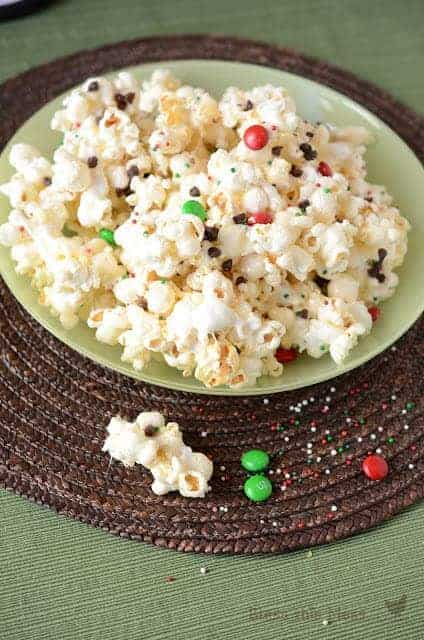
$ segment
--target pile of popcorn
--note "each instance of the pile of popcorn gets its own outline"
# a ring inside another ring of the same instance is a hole
[[[204,497],[210,489],[208,484],[213,472],[213,463],[202,453],[193,452],[189,446],[185,445],[178,424],[174,422],[165,423],[164,417],[159,412],[145,412],[139,414],[134,422],[128,422],[118,417],[113,417],[107,428],[108,434],[103,447],[103,451],[108,452],[112,458],[121,461],[126,467],[132,467],[137,463],[142,465],[151,471],[154,480],[151,486],[153,492],[158,495],[163,495],[171,491],[177,491],[185,497]]]
[[[11,149],[10,162],[18,171],[1,189],[13,206],[8,221],[0,227],[0,242],[9,246],[18,273],[28,275],[40,293],[40,301],[70,329],[81,319],[95,330],[98,341],[123,345],[122,359],[141,370],[157,353],[186,376],[193,375],[208,387],[253,385],[260,375],[280,376],[284,364],[303,351],[316,358],[328,353],[340,364],[362,335],[369,333],[377,304],[392,295],[399,280],[394,270],[402,264],[407,248],[408,221],[401,216],[384,187],[367,183],[364,155],[369,136],[363,128],[308,123],[295,113],[295,105],[284,88],[268,85],[247,91],[229,87],[218,102],[204,90],[182,85],[168,71],[158,70],[140,86],[130,73],[119,73],[115,79],[92,78],[70,94],[52,120],[52,128],[64,134],[51,163],[30,145],[18,144]]]

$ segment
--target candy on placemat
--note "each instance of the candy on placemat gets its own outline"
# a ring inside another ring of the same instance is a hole
[[[247,147],[252,150],[259,150],[263,148],[267,143],[269,138],[267,130],[261,125],[253,125],[248,127],[244,133],[243,140]]]
[[[269,479],[262,475],[257,474],[250,477],[245,481],[244,486],[244,492],[247,497],[251,500],[255,502],[259,502],[267,500],[272,494],[272,485]]]
[[[188,200],[183,203],[182,208],[182,213],[187,214],[195,215],[203,221],[205,221],[207,216],[206,217],[206,212],[204,208],[201,203],[196,200]]]
[[[243,454],[241,458],[241,464],[244,469],[250,472],[257,472],[262,471],[268,467],[270,459],[268,454],[264,451],[259,449],[251,449]]]
[[[383,457],[377,454],[371,454],[365,458],[362,464],[362,469],[364,473],[369,479],[374,480],[382,480],[388,475],[389,469],[387,462]]]

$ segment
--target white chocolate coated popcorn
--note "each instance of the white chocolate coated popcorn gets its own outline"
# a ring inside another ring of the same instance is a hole
[[[159,496],[172,491],[177,491],[185,497],[194,498],[203,498],[210,489],[208,484],[213,472],[213,464],[208,457],[201,453],[193,452],[189,446],[185,445],[178,424],[174,422],[165,423],[164,417],[159,412],[144,412],[139,414],[134,422],[128,422],[119,417],[112,418],[107,428],[108,434],[103,447],[103,451],[108,452],[112,458],[120,461],[126,466],[131,467],[138,463],[149,469],[153,476],[152,491]]]
[[[261,375],[280,376],[284,367],[276,358],[277,348],[294,349],[317,358],[327,353],[340,364],[361,337],[372,329],[369,309],[392,295],[399,281],[395,270],[402,264],[407,248],[408,221],[401,216],[384,187],[368,183],[364,155],[371,136],[363,128],[308,123],[297,114],[294,102],[284,88],[268,85],[245,91],[230,86],[218,102],[203,89],[183,85],[166,70],[157,70],[141,85],[126,71],[112,79],[92,78],[70,93],[52,119],[52,128],[62,133],[63,141],[50,162],[29,144],[16,144],[9,157],[17,172],[0,189],[9,199],[12,207],[8,221],[0,227],[0,242],[10,247],[18,274],[27,275],[40,293],[39,300],[70,329],[80,320],[95,330],[97,340],[122,347],[122,359],[138,370],[148,366],[151,359],[160,357],[187,376],[194,375],[207,386],[227,385],[235,388],[254,384]],[[260,149],[249,148],[243,136],[253,124],[266,132]]]

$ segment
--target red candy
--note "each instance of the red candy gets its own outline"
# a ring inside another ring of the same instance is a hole
[[[362,464],[362,469],[365,475],[372,480],[382,480],[388,475],[389,469],[388,465],[385,459],[381,456],[376,454],[372,454],[365,458]]]
[[[251,226],[257,224],[269,224],[273,222],[273,218],[272,215],[266,212],[258,212],[248,217],[248,225]]]
[[[318,164],[318,171],[321,175],[326,177],[330,177],[333,175],[332,172],[331,168],[326,162],[322,161]]]
[[[371,307],[367,309],[372,318],[372,321],[375,322],[379,319],[381,312],[379,308],[375,307]]]
[[[243,138],[246,145],[249,149],[254,150],[259,150],[263,148],[267,143],[269,138],[267,130],[261,125],[252,125],[246,129]]]
[[[297,359],[297,351],[294,349],[286,349],[281,347],[276,350],[275,355],[276,360],[281,363],[288,363],[293,361]]]

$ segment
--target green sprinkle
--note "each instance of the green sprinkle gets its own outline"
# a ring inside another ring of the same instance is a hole
[[[346,450],[349,450],[350,449],[350,445],[346,443],[344,446],[345,451]]]
[[[392,437],[388,437],[386,441],[389,444],[393,444],[395,442],[395,438],[391,436]]]
[[[334,441],[333,440],[333,436],[329,435],[328,434],[326,438],[328,442]]]
[[[320,350],[324,352],[325,351],[327,350],[327,346],[323,344],[323,345],[320,346]]]
[[[413,409],[414,409],[415,405],[415,403],[413,402],[407,402],[406,405],[406,409],[409,411]]]
[[[99,237],[112,246],[115,247],[117,246],[116,241],[115,243],[114,233],[113,231],[105,228],[104,228],[99,231]]]
[[[337,451],[340,453],[344,452],[343,451],[343,447],[341,446],[339,447],[338,447]]]
[[[233,167],[229,170],[233,173],[237,172],[236,171],[236,168]]]
[[[190,164],[189,163],[185,163],[185,167],[188,168],[190,168]]]
[[[269,455],[265,451],[258,449],[253,449],[244,453],[241,458],[241,466],[247,471],[256,473],[264,470],[268,467],[270,460]]]
[[[182,206],[182,214],[189,214],[194,215],[198,217],[203,221],[205,221],[207,216],[205,210],[201,204],[196,200],[187,200]]]
[[[324,188],[324,193],[331,193],[331,189],[329,188]]]
[[[348,185],[347,190],[348,191],[352,190],[351,189],[350,185]]]
[[[300,421],[299,420],[295,420],[294,424],[295,426],[299,426],[300,425]]]
[[[166,284],[168,282],[167,279],[161,279],[160,282],[162,284]]]
[[[121,279],[127,279],[129,276],[128,272],[126,272],[122,277]]]
[[[273,165],[272,164],[272,160],[269,160],[268,163],[269,166]]]
[[[180,174],[179,173],[175,173],[175,178],[180,178]]]
[[[149,232],[148,231],[144,231],[143,234],[143,236],[147,237],[148,235],[149,237]]]
[[[366,421],[365,420],[364,418],[361,418],[358,420],[361,425],[364,425]]]

